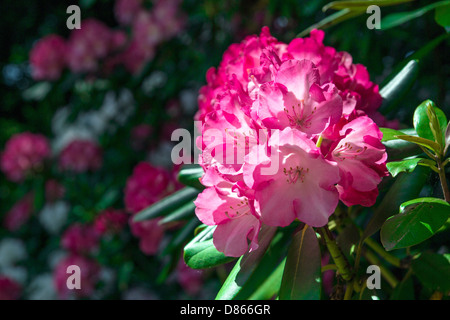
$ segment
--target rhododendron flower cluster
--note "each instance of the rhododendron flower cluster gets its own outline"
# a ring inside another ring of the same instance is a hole
[[[197,145],[202,151],[199,161],[205,172],[201,182],[207,187],[196,199],[196,214],[203,223],[215,226],[214,245],[228,256],[239,256],[258,247],[258,235],[262,225],[285,227],[296,219],[314,227],[321,227],[327,224],[340,201],[347,205],[373,206],[378,194],[377,186],[387,173],[385,165],[387,155],[381,141],[382,135],[376,124],[386,123],[377,110],[381,102],[378,86],[371,82],[365,66],[353,64],[350,54],[323,45],[324,31],[313,30],[310,37],[294,40],[287,44],[280,42],[270,35],[268,28],[264,28],[259,36],[250,36],[241,43],[230,46],[217,70],[213,68],[207,72],[207,85],[200,89],[198,118],[201,122],[201,136],[197,140]]]
[[[1,169],[9,180],[17,183],[25,180],[27,176],[35,171],[42,169],[45,160],[49,158],[51,154],[50,144],[45,136],[28,132],[24,132],[12,136],[7,142],[3,151],[0,156],[0,161]]]
[[[3,225],[7,230],[14,231],[18,230],[20,228],[28,221],[34,210],[34,199],[35,197],[33,192],[29,192],[13,205],[13,206],[6,214],[3,221]]]
[[[20,284],[6,276],[0,276],[0,300],[16,300],[20,297],[22,290],[22,288]]]
[[[140,247],[141,251],[149,255],[155,254],[159,247],[161,241],[164,235],[164,227],[159,224],[160,218],[152,219],[139,222],[133,222],[133,216],[138,212],[156,202],[176,190],[177,185],[173,175],[167,170],[163,168],[154,166],[147,162],[140,162],[135,167],[131,176],[128,178],[124,192],[126,196],[124,200],[127,211],[132,214],[129,221],[132,234],[140,239]]]
[[[146,9],[141,0],[117,0],[115,4],[115,14],[121,28],[113,29],[97,19],[89,18],[81,21],[81,28],[73,30],[67,40],[55,34],[48,35],[36,42],[30,53],[30,61],[32,69],[32,75],[35,80],[58,80],[66,67],[74,73],[103,74],[109,74],[115,67],[123,65],[130,73],[138,73],[146,63],[154,58],[156,46],[176,35],[183,28],[185,17],[179,12],[180,0],[173,0],[155,1],[151,10]]]
[[[79,173],[85,172],[90,170],[93,171],[100,169],[102,165],[103,161],[103,156],[101,147],[96,143],[90,140],[73,140],[62,150],[59,156],[59,166],[61,170],[65,171],[69,171]]]

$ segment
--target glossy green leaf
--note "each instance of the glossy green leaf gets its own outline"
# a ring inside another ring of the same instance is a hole
[[[421,146],[425,147],[437,153],[439,153],[441,148],[439,144],[434,141],[425,138],[412,136],[406,135],[398,135],[397,138],[410,142],[414,143]]]
[[[329,3],[322,8],[323,11],[330,9],[338,10],[347,8],[354,9],[366,10],[368,6],[372,5],[383,6],[390,6],[402,4],[408,2],[415,1],[413,0],[352,0],[348,1],[334,1]]]
[[[447,125],[444,138],[445,140],[445,144],[444,155],[445,155],[447,151],[450,146],[450,120]]]
[[[190,242],[185,246],[184,251],[184,258],[185,262],[190,268],[195,269],[204,269],[213,267],[233,261],[235,258],[226,256],[221,252],[216,249],[213,243],[213,239],[212,239],[215,228],[209,226],[200,233]]]
[[[445,131],[447,124],[447,118],[442,110],[435,106],[434,102],[430,100],[426,100],[419,105],[416,109],[414,113],[413,120],[413,124],[416,131],[419,136],[426,139],[434,141],[442,145],[444,144],[444,139]],[[432,111],[428,110],[432,107]]]
[[[263,226],[259,235],[259,245],[258,249],[245,254],[238,260],[216,296],[216,300],[232,300],[238,295],[244,285],[248,280],[258,266],[277,229],[275,227]]]
[[[393,161],[400,160],[410,157],[419,155],[423,153],[419,146],[413,143],[403,140],[398,139],[393,139],[386,141],[382,141],[383,145],[385,146],[389,161]]]
[[[198,189],[193,188],[189,187],[185,187],[150,206],[137,213],[134,217],[133,220],[137,222],[147,220],[166,215],[177,209],[179,207],[185,204],[194,200],[200,192]]]
[[[414,59],[407,62],[407,63],[399,72],[392,76],[389,76],[389,81],[383,85],[379,92],[383,99],[382,104],[379,110],[385,114],[394,110],[396,106],[398,106],[402,99],[410,89],[414,83],[417,78],[419,70],[419,60]]]
[[[381,141],[384,142],[398,139],[397,135],[415,135],[409,133],[405,130],[400,131],[389,128],[379,127],[381,128],[379,128],[383,135],[383,137]]]
[[[203,168],[198,165],[184,165],[179,172],[178,177],[178,181],[184,185],[196,188],[202,191],[205,187],[200,183],[199,179],[203,176],[204,172]]]
[[[445,28],[450,27],[450,4],[446,4],[448,5],[439,6],[435,11],[435,21],[440,25]]]
[[[248,280],[242,285],[241,289],[234,299],[240,300],[247,299],[263,284],[279,265],[280,261],[286,256],[288,247],[292,237],[292,233],[298,224],[294,224],[291,226],[279,229],[272,239],[264,255],[258,265],[252,273]],[[277,293],[281,282],[281,277],[280,277],[277,291]]]
[[[302,37],[306,36],[314,29],[325,29],[335,25],[339,23],[354,17],[364,14],[366,9],[362,10],[357,10],[343,9],[332,14],[328,16],[299,33],[296,37]]]
[[[161,225],[166,224],[170,222],[179,221],[189,217],[195,216],[195,209],[196,207],[192,200],[190,201],[178,208],[173,211],[168,215],[161,219],[161,220],[157,223]]]
[[[412,246],[420,243],[434,235],[445,223],[450,216],[450,204],[441,199],[435,198],[419,198],[403,203],[400,207],[400,213],[388,219],[381,228],[380,234],[382,243],[386,250],[390,250]]]
[[[438,290],[445,294],[450,291],[450,254],[446,254],[442,255],[429,252],[425,252],[420,255],[420,257],[412,261],[411,266],[414,273],[423,285],[433,290]]]
[[[412,11],[395,13],[389,14],[382,18],[381,23],[381,29],[384,30],[398,26],[411,20],[420,17],[425,14],[429,11],[444,5],[448,5],[450,2],[449,0],[443,1],[435,2],[420,8]]]
[[[404,172],[410,173],[411,172],[415,169],[420,162],[426,161],[426,159],[418,158],[412,158],[414,159],[409,159],[400,161],[390,162],[386,164],[386,167],[393,177],[396,177],[399,173]]]
[[[295,234],[289,249],[280,289],[279,296],[280,300],[319,300],[321,292],[321,255],[318,240],[315,232],[313,228],[306,225],[303,229]]]
[[[273,272],[261,284],[252,294],[247,300],[269,300],[275,296],[279,292],[286,261],[286,257]]]
[[[402,173],[398,175],[393,183],[382,198],[381,202],[374,207],[374,214],[364,230],[361,241],[377,232],[388,218],[398,213],[398,209],[402,203],[418,197],[429,176],[430,169],[426,167],[418,167],[411,173]]]

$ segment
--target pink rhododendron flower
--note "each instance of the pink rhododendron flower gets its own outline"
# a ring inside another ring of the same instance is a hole
[[[139,238],[139,244],[140,250],[144,253],[148,255],[153,255],[157,253],[159,247],[164,235],[164,228],[158,223],[161,219],[159,218],[147,220],[140,222],[136,222],[132,221],[132,216],[129,221],[130,226],[132,234],[138,238]]]
[[[6,229],[10,231],[15,231],[17,230],[28,221],[30,217],[34,210],[34,193],[31,192],[27,194],[17,202],[14,205],[6,214],[4,218],[3,224]]]
[[[138,163],[133,170],[133,174],[127,179],[125,190],[125,200],[124,198],[126,209],[131,213],[136,213],[147,207],[167,195],[172,191],[172,180],[171,176],[167,170],[163,168],[153,166],[146,162]]]
[[[71,252],[76,253],[87,253],[92,252],[96,249],[98,245],[99,235],[94,226],[79,223],[75,223],[67,228],[62,236],[61,241],[61,246]]]
[[[55,287],[59,297],[62,299],[67,299],[73,296],[79,298],[88,297],[92,295],[99,280],[100,267],[95,260],[89,258],[84,256],[72,253],[60,261],[55,268],[53,272],[53,279]],[[71,276],[67,272],[67,268],[73,265],[80,267],[80,289],[72,290],[68,288],[67,284],[68,276]]]
[[[66,65],[67,46],[65,40],[61,37],[57,35],[49,35],[37,41],[30,53],[30,60],[32,77],[36,80],[56,80],[60,78],[62,72]]]
[[[377,110],[381,102],[377,86],[371,82],[365,66],[354,64],[350,55],[323,44],[324,32],[313,30],[310,37],[294,40],[288,44],[281,43],[271,36],[267,28],[263,28],[260,36],[248,37],[240,43],[231,45],[226,51],[218,68],[207,70],[207,83],[199,92],[199,111],[194,118],[201,120],[198,128],[201,132],[195,143],[201,151],[198,161],[205,171],[201,181],[206,188],[195,201],[197,217],[206,225],[216,226],[213,236],[215,247],[229,256],[239,256],[258,247],[258,235],[262,226],[285,227],[297,219],[313,227],[321,227],[327,224],[340,200],[347,205],[372,205],[378,194],[378,185],[386,174],[386,152],[381,142],[382,135],[375,121],[381,121]]]
[[[93,171],[100,169],[103,163],[103,159],[102,150],[100,146],[94,142],[90,140],[73,140],[62,150],[59,156],[59,166],[61,170],[65,171],[69,171],[78,173],[82,173],[90,170]]]
[[[329,159],[337,163],[340,171],[341,179],[338,186],[341,199],[345,204],[349,206],[358,204],[366,206],[370,206],[374,204],[378,193],[378,185],[381,181],[382,177],[388,174],[385,164],[387,159],[387,154],[385,148],[381,142],[382,134],[376,124],[368,116],[362,116],[354,119],[343,126],[339,131],[340,139],[333,141],[331,146],[326,151]]]
[[[232,190],[233,186],[225,181],[215,186],[206,189],[199,195],[195,201],[196,209],[196,215],[204,224],[212,226],[217,225],[213,235],[213,241],[216,248],[227,256],[240,256],[250,250],[251,251],[258,248],[258,236],[261,226],[260,219],[260,214],[256,211],[252,200]],[[250,241],[250,246],[247,242]]]
[[[4,150],[1,155],[1,169],[9,180],[15,182],[21,182],[30,174],[34,171],[42,169],[45,160],[50,157],[51,152],[50,145],[46,137],[42,135],[25,132],[12,136],[7,142]]]
[[[20,297],[22,293],[22,288],[20,284],[6,276],[0,276],[0,300],[18,300]]]
[[[270,139],[268,145],[272,152],[271,156],[255,165],[249,163],[244,164],[244,180],[249,187],[255,190],[255,206],[261,213],[261,220],[266,224],[272,226],[287,226],[296,218],[305,223],[314,227],[324,226],[328,221],[328,217],[333,213],[338,203],[338,193],[335,186],[340,180],[339,171],[336,164],[324,159],[318,148],[305,134],[300,131],[287,127],[283,131],[275,133]],[[278,165],[274,174],[263,174],[263,168],[270,166],[272,161],[276,161]],[[256,146],[254,152],[266,146]],[[252,153],[249,157],[257,157]]]
[[[122,210],[110,209],[106,209],[99,213],[94,222],[94,227],[97,232],[101,235],[108,233],[117,233],[121,231],[128,221],[128,215]]]

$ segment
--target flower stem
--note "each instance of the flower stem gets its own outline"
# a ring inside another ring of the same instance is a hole
[[[446,201],[450,203],[450,193],[447,182],[445,172],[445,168],[442,163],[440,158],[436,160],[439,172],[439,176],[445,200]]]
[[[349,282],[352,280],[353,276],[349,263],[339,247],[336,242],[333,236],[327,226],[318,228],[318,230],[324,240],[328,250],[335,264],[340,275],[345,281]]]

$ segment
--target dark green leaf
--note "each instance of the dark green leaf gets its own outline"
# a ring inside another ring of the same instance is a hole
[[[268,276],[266,280],[262,282],[260,286],[256,289],[248,299],[249,300],[269,300],[275,296],[279,292],[286,261],[286,257],[273,272]]]
[[[144,209],[138,213],[134,216],[133,220],[137,222],[147,220],[166,215],[170,213],[179,207],[191,201],[196,198],[200,191],[194,188],[189,187],[185,187],[150,206]]]
[[[211,227],[208,227],[200,233],[190,242],[185,246],[184,251],[184,258],[185,262],[190,268],[195,269],[202,269],[214,267],[234,260],[234,257],[226,257],[223,253],[218,251],[214,246],[212,237],[215,228]]]
[[[365,13],[365,9],[363,10],[357,10],[343,9],[328,16],[317,23],[316,23],[299,33],[296,37],[302,37],[306,36],[314,29],[325,29],[332,26],[349,19],[360,15]]]
[[[412,261],[411,265],[412,269],[417,277],[421,282],[425,286],[433,290],[438,290],[445,294],[450,291],[450,255],[446,254],[442,255],[429,252],[423,252],[419,258]]]
[[[263,226],[259,235],[259,246],[257,250],[245,254],[238,260],[216,296],[216,300],[230,300],[235,298],[238,294],[248,279],[249,279],[261,260],[274,235],[276,228],[274,227]]]
[[[435,21],[440,25],[445,28],[450,26],[450,4],[446,4],[448,5],[439,6],[435,11]]]
[[[410,89],[414,83],[417,77],[419,69],[419,64],[418,60],[410,60],[400,71],[393,76],[389,76],[389,82],[382,86],[380,90],[380,94],[383,99],[382,104],[380,107],[379,111],[385,114],[392,111],[399,103],[405,95]]]
[[[313,228],[306,225],[303,229],[294,235],[291,245],[289,249],[280,289],[279,298],[282,300],[319,300],[321,292],[321,258],[318,240],[315,232]]]
[[[413,281],[411,277],[405,277],[394,289],[390,297],[390,300],[413,300],[415,299],[414,292]]]
[[[418,197],[429,176],[430,169],[425,167],[418,167],[411,173],[401,173],[395,180],[393,184],[376,207],[372,218],[367,225],[363,233],[361,241],[377,232],[388,218],[398,213],[398,209],[402,203]]]
[[[203,176],[204,172],[203,168],[198,165],[186,165],[181,168],[181,169],[178,175],[178,181],[184,185],[196,188],[202,191],[205,187],[200,183],[199,179]]]
[[[354,9],[366,10],[368,6],[372,5],[383,6],[390,6],[397,5],[408,2],[415,1],[413,0],[358,0],[352,0],[350,1],[334,1],[329,3],[322,8],[323,11],[330,9],[338,10],[347,8]]]
[[[158,222],[160,225],[165,224],[170,222],[179,221],[185,219],[185,218],[195,216],[195,208],[196,208],[195,204],[191,201],[174,210],[173,212],[163,218]]]
[[[450,215],[450,204],[441,199],[435,198],[419,198],[403,203],[400,207],[400,213],[388,219],[381,228],[381,241],[386,250],[390,250],[412,246],[420,243],[434,235],[446,222]]]
[[[434,9],[440,6],[446,5],[450,3],[450,1],[440,1],[438,2],[432,3],[421,8],[412,11],[406,12],[393,13],[385,16],[381,21],[381,29],[384,30],[397,26],[419,17],[425,14],[429,11]]]
[[[413,135],[415,134],[410,134],[405,131],[407,130],[401,130],[403,131],[396,130],[389,128],[379,127],[380,131],[383,133],[383,137],[381,141],[384,142],[398,139],[397,136],[400,135]]]

